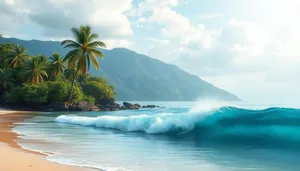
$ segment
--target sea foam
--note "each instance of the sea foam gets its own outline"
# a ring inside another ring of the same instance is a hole
[[[106,128],[117,129],[125,131],[142,131],[148,133],[162,133],[174,130],[178,130],[186,132],[187,131],[193,130],[196,122],[203,117],[202,115],[188,114],[161,113],[154,115],[145,115],[145,114],[134,116],[105,116],[91,117],[87,117],[68,115],[62,115],[56,118],[55,121],[60,123],[64,123],[73,124],[84,126],[93,126],[101,128]]]
[[[225,142],[245,144],[263,144],[285,146],[299,145],[300,139],[297,135],[300,130],[300,110],[291,108],[269,108],[261,110],[252,110],[233,107],[211,105],[214,107],[210,110],[205,109],[199,107],[193,108],[189,111],[180,113],[159,113],[152,115],[140,114],[142,115],[122,116],[106,116],[90,117],[71,115],[61,115],[54,120],[58,123],[71,124],[89,127],[93,127],[109,129],[115,129],[123,131],[138,132],[143,132],[153,134],[186,135],[186,137],[190,137],[194,140],[205,141],[210,140],[225,143]]]

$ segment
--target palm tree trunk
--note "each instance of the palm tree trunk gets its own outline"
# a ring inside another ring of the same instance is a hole
[[[75,83],[75,80],[77,76],[78,72],[79,69],[77,69],[73,78],[71,88],[68,96],[68,100],[70,103],[72,99],[72,95]]]

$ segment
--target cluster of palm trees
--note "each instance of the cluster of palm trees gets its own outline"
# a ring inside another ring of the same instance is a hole
[[[70,80],[72,84],[67,100],[71,100],[73,88],[76,80],[78,80],[79,76],[84,76],[90,68],[91,63],[97,70],[99,67],[97,57],[103,58],[103,54],[96,48],[105,47],[105,44],[101,41],[97,41],[98,35],[91,32],[91,27],[82,25],[78,28],[72,28],[71,30],[74,36],[74,40],[65,40],[61,43],[65,48],[69,48],[71,50],[63,58],[59,53],[55,53],[49,58],[44,55],[40,55],[31,57],[26,54],[26,49],[18,45],[6,45],[4,56],[0,60],[1,67],[0,72],[0,85],[2,93],[7,89],[14,86],[16,84],[28,83],[39,84],[45,81],[56,81],[64,79]]]

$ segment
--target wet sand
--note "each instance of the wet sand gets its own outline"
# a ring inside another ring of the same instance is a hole
[[[0,110],[0,170],[3,171],[55,171],[90,171],[95,169],[65,165],[60,164],[51,162],[46,160],[46,155],[39,153],[23,149],[14,141],[18,139],[18,135],[10,130],[16,125],[14,124],[22,121],[27,118],[33,116],[32,112],[13,111],[7,110]]]

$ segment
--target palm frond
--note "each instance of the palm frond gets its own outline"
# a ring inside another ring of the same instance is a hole
[[[78,48],[82,46],[78,43],[72,40],[65,40],[61,42],[62,46],[63,44],[65,48],[70,48],[68,47],[73,48]]]
[[[77,66],[78,66],[78,70],[84,74],[85,74],[87,70],[86,67],[86,63],[85,54],[82,53],[79,57],[79,60]]]
[[[102,59],[104,56],[102,53],[103,52],[99,52],[101,51],[95,49],[91,49],[91,50],[94,54]]]
[[[98,71],[99,67],[98,61],[95,54],[94,54],[91,50],[88,54],[94,66]]]
[[[90,69],[90,58],[88,53],[87,52],[86,57],[88,68],[87,70],[89,71]]]
[[[63,62],[70,60],[71,58],[75,58],[74,57],[77,53],[79,50],[78,49],[74,49],[74,50],[69,51],[66,55],[63,60]]]
[[[91,42],[99,37],[99,35],[97,34],[91,34],[88,39],[88,42]]]
[[[48,78],[47,69],[47,63],[43,61],[38,57],[37,56],[32,58],[31,59],[31,60],[25,62],[21,69],[21,77],[27,82],[33,83],[34,84],[38,84],[44,81]]]
[[[83,40],[83,37],[80,29],[74,28],[71,29],[71,30],[75,38],[77,43],[82,44]]]
[[[106,48],[106,44],[104,42],[100,41],[95,41],[90,43],[89,42],[88,47],[93,48],[102,48],[100,47]]]

